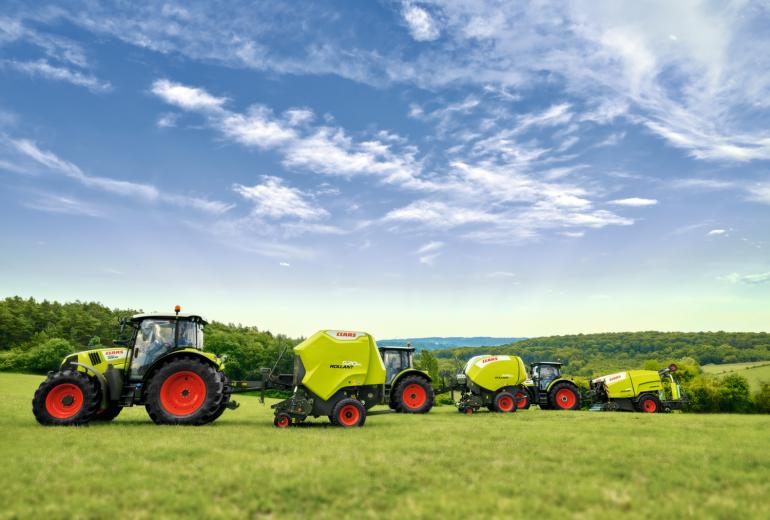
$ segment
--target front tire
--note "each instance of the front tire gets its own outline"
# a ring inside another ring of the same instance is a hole
[[[199,359],[185,357],[170,360],[159,368],[152,376],[148,384],[145,407],[152,420],[157,424],[200,425],[210,422],[220,410],[220,405],[224,396],[224,376],[211,365]]]
[[[395,394],[397,401],[397,409],[403,413],[425,413],[429,412],[434,403],[435,396],[433,387],[425,378],[414,375],[405,377],[396,385]]]
[[[50,374],[47,378],[38,388],[32,401],[32,408],[34,416],[39,423],[45,425],[58,425],[62,426],[81,425],[85,424],[92,420],[99,406],[99,394],[96,382],[83,373],[68,369]]]
[[[116,402],[111,402],[106,409],[100,411],[95,414],[92,420],[98,422],[107,422],[111,421],[117,417],[121,413],[122,407]]]
[[[356,427],[362,427],[366,419],[366,409],[360,401],[350,398],[346,398],[340,400],[334,407],[332,412],[331,419],[333,424],[347,428]]]

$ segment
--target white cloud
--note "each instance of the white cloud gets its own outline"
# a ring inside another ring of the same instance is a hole
[[[402,15],[406,23],[413,38],[418,41],[432,41],[437,39],[440,35],[440,30],[436,22],[430,14],[424,9],[416,5],[410,0],[405,0],[402,5]]]
[[[186,110],[208,110],[220,108],[228,100],[225,98],[218,98],[201,89],[190,87],[176,83],[171,82],[165,79],[155,80],[151,88],[151,92],[162,99],[167,103],[174,105]]]
[[[708,231],[707,235],[712,236],[724,236],[728,234],[728,231],[725,229],[713,229],[709,231]]]
[[[495,279],[496,278],[504,278],[502,279],[511,278],[515,278],[516,274],[512,272],[504,271],[495,271],[497,272],[492,272],[487,274],[486,277]]]
[[[425,244],[419,248],[416,252],[416,254],[424,254],[436,251],[444,247],[444,243],[440,241],[432,241]]]
[[[762,203],[766,204],[770,204],[770,183],[759,183],[754,185],[748,186],[749,198],[753,201]]]
[[[262,184],[251,186],[235,185],[233,189],[242,196],[253,203],[252,215],[268,217],[274,219],[280,219],[288,217],[303,220],[315,220],[327,217],[329,215],[327,211],[310,203],[309,196],[298,189],[286,186],[281,178],[270,176],[264,176]]]
[[[419,257],[419,263],[424,264],[422,265],[432,266],[440,255],[440,253],[434,253],[432,254],[424,255]]]
[[[741,282],[750,285],[758,285],[768,283],[770,283],[770,272],[742,275],[734,272],[727,275],[718,277],[719,280],[735,283]]]
[[[109,91],[113,88],[109,82],[100,80],[93,76],[65,67],[52,65],[43,59],[35,61],[24,61],[6,60],[0,61],[0,65],[4,67],[8,67],[27,74],[31,76],[38,76],[57,81],[61,81],[75,85],[84,87],[93,92],[105,92]]]
[[[278,264],[282,267],[290,267],[291,264],[283,261]]]
[[[621,206],[632,207],[643,207],[657,205],[658,201],[655,199],[650,199],[635,197],[620,199],[609,201],[609,204]]]
[[[170,113],[166,113],[160,115],[156,122],[156,126],[159,128],[172,128],[176,126],[178,118],[178,114]]]

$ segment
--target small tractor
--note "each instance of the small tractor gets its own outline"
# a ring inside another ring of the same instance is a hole
[[[59,371],[49,373],[47,378],[36,391],[32,402],[34,415],[39,423],[46,425],[81,425],[93,421],[109,421],[115,418],[125,406],[144,405],[151,419],[158,424],[202,425],[214,421],[228,408],[238,406],[230,401],[231,388],[223,372],[224,360],[211,353],[203,351],[203,328],[206,322],[199,316],[180,314],[180,307],[176,306],[174,314],[141,314],[121,320],[121,336],[129,328],[130,338],[114,341],[123,347],[94,349],[73,354],[64,359]]]
[[[531,378],[524,382],[525,393],[517,395],[519,408],[528,409],[531,404],[536,404],[542,409],[565,410],[578,410],[581,406],[581,394],[577,384],[561,375],[562,362],[537,362],[531,364]]]
[[[590,383],[590,394],[593,405],[589,409],[595,411],[633,411],[649,413],[669,412],[675,409],[681,409],[688,401],[681,388],[677,379],[674,374],[678,368],[674,363],[668,367],[657,371],[653,370],[630,370],[607,375],[593,379]]]
[[[527,392],[523,384],[527,377],[526,370],[523,362],[520,357],[503,355],[483,355],[470,358],[462,371],[455,376],[456,387],[461,393],[460,399],[457,403],[458,411],[470,415],[477,411],[482,407],[486,407],[491,411],[503,413],[514,412],[520,407],[520,399]]]
[[[295,360],[293,375],[293,393],[289,398],[273,405],[275,412],[274,424],[281,429],[303,421],[310,417],[328,416],[333,424],[345,427],[364,426],[367,410],[376,405],[387,404],[395,411],[405,413],[426,413],[433,407],[434,393],[430,376],[426,373],[412,368],[412,354],[414,349],[410,347],[385,347],[378,349],[374,338],[367,333],[335,330],[321,330],[294,348]]]

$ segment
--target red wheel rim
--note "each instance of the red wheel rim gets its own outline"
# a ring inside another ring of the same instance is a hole
[[[656,412],[657,408],[657,406],[654,400],[652,399],[646,399],[643,403],[643,407],[644,411],[648,413],[652,413]]]
[[[518,403],[517,408],[522,409],[526,406],[528,401],[528,397],[526,393],[524,392],[518,392],[515,396],[518,401]]]
[[[56,386],[50,390],[46,397],[45,404],[47,412],[53,417],[59,419],[65,419],[70,418],[77,414],[82,408],[84,401],[83,391],[77,385],[69,383],[65,383]]]
[[[361,413],[359,409],[355,405],[350,404],[343,406],[338,415],[338,419],[341,424],[345,426],[352,426],[357,424],[360,418]]]
[[[283,416],[282,416],[277,420],[276,425],[280,428],[284,428],[288,427],[290,422],[289,417]]]
[[[472,415],[473,413],[473,409],[471,408],[466,408],[464,413],[467,415]]]
[[[556,394],[556,402],[559,407],[563,409],[569,409],[573,407],[576,403],[577,398],[575,394],[572,390],[568,389],[560,389]]]
[[[501,411],[506,412],[511,411],[514,407],[514,401],[512,397],[505,395],[507,396],[501,396],[498,400],[498,407]]]
[[[196,373],[189,371],[182,371],[171,375],[163,383],[160,390],[160,398],[161,404],[165,411],[172,415],[179,416],[187,416],[197,411],[203,404],[205,400],[207,391],[206,386],[202,378]]]
[[[403,390],[402,399],[405,405],[410,409],[416,409],[424,405],[427,399],[427,393],[424,387],[418,384],[414,383],[409,385]]]

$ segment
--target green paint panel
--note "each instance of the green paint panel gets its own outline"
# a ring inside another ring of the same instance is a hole
[[[294,348],[294,352],[299,356],[305,369],[305,374],[302,381],[303,385],[323,400],[329,399],[334,393],[346,387],[368,385],[384,385],[386,378],[386,371],[379,354],[374,338],[367,333],[335,330],[324,330],[318,332]]]
[[[663,389],[663,386],[660,375],[657,371],[649,370],[630,370],[600,377],[593,380],[594,383],[602,382],[606,385],[608,397],[613,399],[622,398],[631,398],[636,397],[644,392],[657,392]]]
[[[517,356],[499,355],[483,355],[471,358],[466,365],[464,371],[469,380],[478,386],[490,391],[496,391],[503,387],[519,385],[527,379],[527,373],[523,362],[521,358]]]

